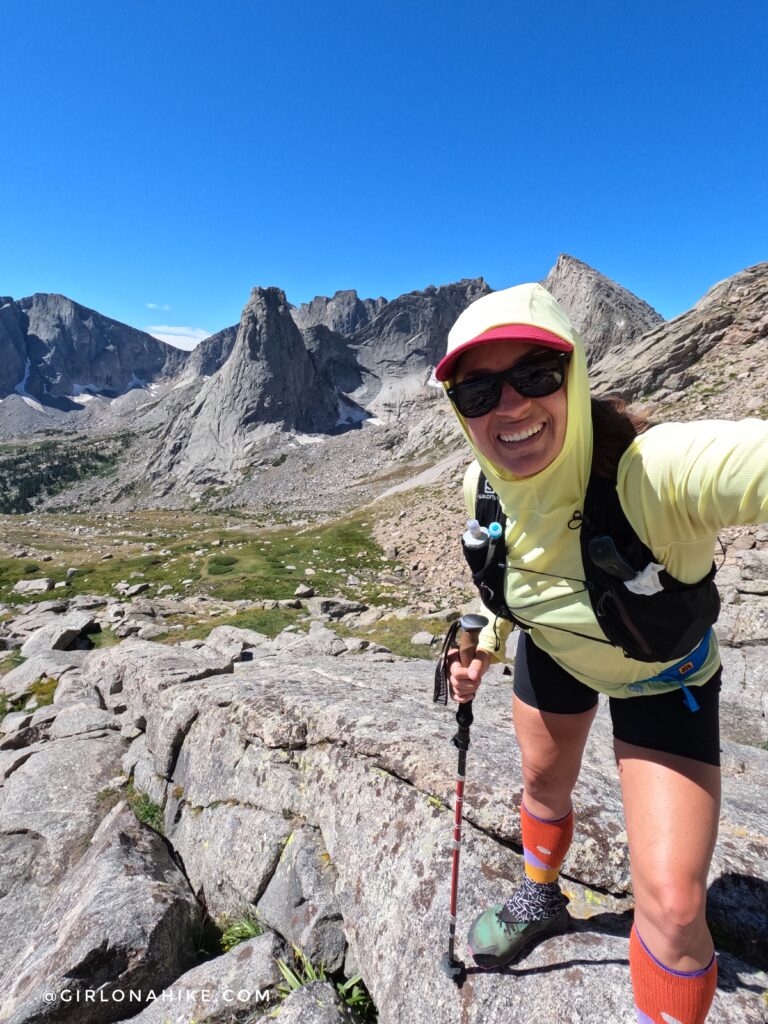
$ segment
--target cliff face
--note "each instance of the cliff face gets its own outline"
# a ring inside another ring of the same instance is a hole
[[[181,375],[184,380],[211,376],[220,369],[232,353],[238,334],[238,325],[232,325],[201,341],[191,352],[188,359],[182,369]]]
[[[0,345],[5,356],[0,373],[0,398],[16,393],[30,397],[42,405],[63,410],[76,408],[76,398],[82,394],[102,394],[113,397],[131,389],[176,374],[187,358],[187,353],[159,341],[148,334],[112,320],[61,295],[37,294],[17,301],[4,298],[0,312]]]
[[[626,397],[655,403],[661,411],[673,413],[676,419],[706,414],[711,417],[737,418],[752,413],[768,415],[768,263],[760,263],[714,285],[691,310],[630,340],[624,348],[606,354],[591,375],[598,390],[616,390]]]
[[[247,465],[245,445],[277,431],[329,432],[338,421],[338,403],[334,391],[323,381],[292,317],[284,293],[276,288],[255,288],[244,308],[233,349],[221,369],[203,384],[189,408],[177,419],[167,425],[160,448],[151,458],[151,473],[156,478],[171,475],[179,480],[193,479],[203,483],[222,483],[230,481],[237,470]]]
[[[8,297],[0,297],[0,350],[4,354],[0,364],[0,398],[13,393],[17,385],[24,379],[27,360],[27,343],[19,305]]]
[[[354,400],[379,414],[402,402],[413,401],[427,381],[433,368],[445,352],[448,332],[460,313],[473,301],[492,290],[482,278],[462,280],[453,284],[407,293],[386,304],[372,322],[349,339],[357,364],[365,370],[364,379],[351,396]]]

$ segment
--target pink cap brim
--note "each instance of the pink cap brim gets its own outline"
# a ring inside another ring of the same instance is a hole
[[[563,352],[570,352],[574,349],[572,343],[542,328],[524,324],[507,324],[492,328],[462,344],[445,356],[435,368],[435,378],[442,382],[451,378],[457,361],[465,351],[480,344],[501,341],[512,341],[531,342]]]

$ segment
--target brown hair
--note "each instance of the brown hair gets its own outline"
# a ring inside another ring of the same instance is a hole
[[[644,416],[629,413],[625,402],[617,396],[592,397],[591,396],[591,410],[593,430],[593,450],[592,467],[597,476],[616,481],[618,464],[622,455],[634,437],[645,430],[650,425]]]

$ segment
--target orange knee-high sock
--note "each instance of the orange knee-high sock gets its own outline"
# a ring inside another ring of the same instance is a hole
[[[715,993],[717,978],[717,962],[714,954],[710,963],[706,968],[690,973],[671,970],[660,963],[647,948],[633,924],[630,939],[630,969],[635,1001],[638,1024],[704,1024]]]
[[[573,810],[558,820],[545,820],[532,815],[521,800],[521,813],[522,835],[524,851],[525,873],[532,881],[542,884],[556,881],[560,868],[569,848],[573,834]]]

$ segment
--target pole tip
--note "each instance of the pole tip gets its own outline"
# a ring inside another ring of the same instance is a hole
[[[451,956],[446,951],[441,960],[441,968],[444,974],[449,977],[460,989],[466,979],[467,974],[465,964],[461,961]]]

